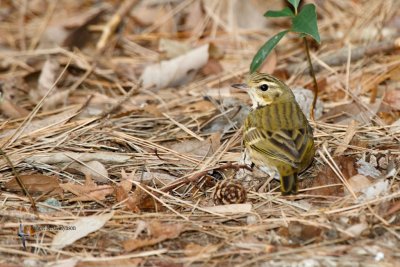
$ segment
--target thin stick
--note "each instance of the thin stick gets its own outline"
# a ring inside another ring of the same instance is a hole
[[[309,46],[306,37],[303,37],[303,39],[305,46],[309,68],[309,73],[313,80],[314,90],[314,96],[311,108],[310,114],[310,118],[314,121],[314,110],[315,108],[318,95],[318,90],[319,92],[318,86],[313,67],[309,50]]]
[[[102,51],[105,47],[111,36],[115,31],[118,26],[126,15],[138,1],[139,0],[125,0],[121,5],[117,11],[111,18],[103,28],[101,37],[100,38],[96,46],[96,47],[98,51]]]

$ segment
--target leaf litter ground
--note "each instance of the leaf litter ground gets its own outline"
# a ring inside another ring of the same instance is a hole
[[[33,265],[100,266],[186,266],[221,265],[248,266],[330,266],[362,264],[366,266],[395,266],[400,257],[399,199],[400,113],[399,1],[316,1],[322,45],[313,45],[312,56],[317,72],[324,112],[313,124],[318,151],[313,164],[301,177],[300,195],[283,198],[279,192],[279,184],[262,172],[249,172],[242,164],[241,126],[248,110],[249,100],[246,94],[230,87],[232,83],[241,82],[255,52],[271,36],[280,30],[284,20],[266,20],[258,10],[281,9],[279,1],[212,1],[186,0],[182,1],[124,1],[118,8],[113,1],[90,5],[79,1],[6,3],[1,14],[0,56],[1,60],[0,145],[14,167],[3,156],[0,161],[0,235],[0,262],[9,266]],[[313,89],[307,72],[302,44],[289,34],[262,67],[262,71],[271,73],[287,81],[290,86]],[[214,205],[213,194],[217,181],[238,178],[247,196],[247,202],[228,205]],[[16,181],[17,172],[37,206],[36,212]]]

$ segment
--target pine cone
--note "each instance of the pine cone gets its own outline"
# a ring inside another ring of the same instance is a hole
[[[218,205],[225,204],[232,204],[243,203],[246,201],[247,195],[246,190],[240,182],[234,181],[230,179],[226,179],[217,183],[213,196],[214,203]]]

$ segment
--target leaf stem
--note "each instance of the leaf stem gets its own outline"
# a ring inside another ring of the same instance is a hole
[[[303,37],[303,39],[305,46],[307,57],[307,59],[309,67],[309,71],[310,75],[313,79],[314,91],[314,96],[311,109],[310,112],[310,116],[313,121],[315,120],[314,115],[314,111],[316,104],[318,93],[319,90],[312,63],[310,54],[308,41],[307,41],[306,37]]]

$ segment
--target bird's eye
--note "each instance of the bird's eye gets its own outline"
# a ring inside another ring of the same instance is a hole
[[[260,85],[259,89],[260,87],[260,90],[265,91],[267,91],[269,88],[267,84],[264,84]]]

